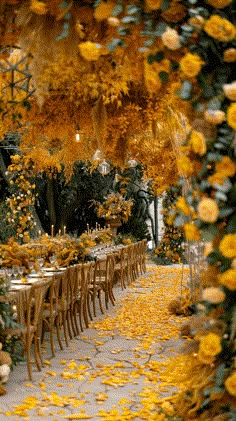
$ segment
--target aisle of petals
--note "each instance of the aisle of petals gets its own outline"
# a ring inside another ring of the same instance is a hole
[[[40,382],[24,384],[28,396],[19,404],[18,402],[12,409],[0,413],[12,420],[36,420],[40,417],[46,417],[47,420],[56,421],[68,419],[89,419],[105,421],[148,420],[165,420],[170,419],[163,412],[172,416],[172,408],[169,399],[176,387],[163,373],[166,365],[167,358],[174,359],[177,345],[181,342],[179,335],[180,326],[183,322],[183,318],[170,314],[168,310],[169,301],[180,294],[181,282],[186,284],[188,269],[175,266],[169,267],[148,266],[148,273],[141,277],[123,293],[123,297],[116,302],[115,310],[91,323],[89,328],[78,337],[72,341],[69,349],[63,352],[64,359],[58,360],[59,357],[45,362],[48,366],[44,373]]]

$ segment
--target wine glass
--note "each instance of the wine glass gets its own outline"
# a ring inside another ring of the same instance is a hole
[[[38,264],[40,269],[40,273],[42,273],[42,268],[44,264],[44,258],[41,257],[37,259]]]
[[[34,272],[34,262],[33,261],[29,261],[28,264],[28,268],[29,266],[30,273]]]
[[[55,266],[56,264],[57,258],[55,254],[53,254],[49,256],[49,260],[52,266]]]
[[[12,270],[12,274],[15,280],[17,279],[19,273],[18,270],[18,266],[14,265],[13,264]]]

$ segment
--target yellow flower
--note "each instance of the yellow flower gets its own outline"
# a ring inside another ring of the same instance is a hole
[[[155,10],[160,9],[161,1],[163,0],[145,0],[145,3],[148,9],[151,10]]]
[[[236,81],[231,82],[233,83],[228,84],[224,84],[223,87],[224,93],[226,97],[232,101],[235,101],[236,99]]]
[[[187,241],[199,241],[201,237],[200,238],[200,233],[197,227],[192,223],[187,223],[185,224],[184,225],[184,229],[185,237]]]
[[[47,6],[43,1],[33,0],[31,1],[30,10],[33,12],[40,15],[43,15],[47,13]]]
[[[223,156],[222,160],[216,163],[215,167],[216,171],[216,173],[220,174],[225,177],[233,177],[236,171],[236,164],[227,156]]]
[[[205,20],[202,16],[198,15],[191,17],[188,22],[189,22],[190,25],[197,29],[201,30],[203,28]]]
[[[234,102],[228,107],[227,112],[227,121],[230,127],[232,127],[235,131],[236,129],[236,102]]]
[[[193,130],[190,137],[190,141],[189,142],[192,148],[193,152],[201,156],[202,156],[206,153],[207,147],[206,149],[206,144],[204,135],[200,132],[195,130]]]
[[[193,165],[189,158],[188,157],[183,155],[183,156],[177,159],[177,164],[178,170],[181,176],[191,176],[193,173]]]
[[[106,2],[103,1],[99,3],[99,4],[96,8],[94,14],[95,19],[99,21],[106,19],[108,19],[112,14],[115,4],[113,1],[109,1],[109,0]]]
[[[236,61],[236,48],[230,48],[224,51],[223,60],[226,62],[232,62]]]
[[[219,244],[219,249],[220,251],[223,255],[224,256],[228,258],[232,258],[236,257],[236,234],[226,234]]]
[[[180,210],[184,215],[188,216],[190,213],[190,209],[187,203],[185,198],[183,197],[179,197],[176,202],[176,208]]]
[[[98,60],[100,56],[102,51],[101,46],[102,45],[98,44],[88,41],[86,41],[80,43],[79,46],[80,53],[83,58],[89,61],[94,61]]]
[[[220,288],[214,287],[209,287],[204,289],[202,295],[202,299],[209,302],[213,304],[217,304],[222,303],[225,299],[226,295],[225,294]]]
[[[158,75],[159,72],[164,71],[167,73],[171,72],[170,71],[170,61],[167,59],[163,59],[161,62],[157,63],[149,64],[146,59],[144,62],[144,77],[146,86],[149,92],[154,93],[162,87],[162,82],[159,76]]]
[[[205,364],[209,364],[212,363],[212,359],[222,351],[221,340],[221,339],[217,334],[213,333],[209,333],[201,338],[200,341],[198,356],[199,360]]]
[[[198,214],[200,219],[205,222],[209,223],[213,223],[217,221],[219,213],[219,209],[217,204],[214,199],[208,198],[202,198],[199,203],[198,206]]]
[[[223,185],[224,183],[224,178],[225,178],[223,174],[219,173],[214,173],[214,174],[208,177],[208,180],[212,187],[213,186],[214,188],[215,184]]]
[[[161,38],[164,45],[165,46],[169,49],[171,50],[175,50],[179,49],[181,45],[180,43],[180,39],[178,33],[175,29],[171,29],[170,27],[167,27],[165,31],[162,35]]]
[[[218,9],[221,9],[226,7],[231,4],[232,0],[207,0],[207,3],[214,7]]]
[[[186,77],[194,77],[198,75],[201,70],[202,66],[203,66],[204,62],[199,55],[188,52],[189,53],[186,53],[184,57],[181,58],[180,63],[180,68]]]
[[[219,281],[219,282],[230,290],[235,291],[236,289],[236,269],[228,269],[227,271],[223,273],[218,275]]]
[[[223,111],[219,110],[214,110],[207,109],[204,113],[204,117],[206,121],[212,124],[216,124],[214,125],[221,124],[225,119],[225,114]]]
[[[236,34],[236,27],[231,22],[226,19],[223,18],[218,15],[212,15],[205,23],[204,29],[207,34],[213,38],[218,40],[222,42],[227,42],[231,41],[235,38]]]
[[[235,397],[236,397],[236,370],[226,379],[225,383],[225,387],[229,394]]]

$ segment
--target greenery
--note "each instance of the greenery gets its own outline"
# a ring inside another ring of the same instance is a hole
[[[162,265],[167,265],[177,263],[186,263],[186,260],[184,256],[184,236],[183,229],[177,227],[173,224],[173,220],[169,216],[170,210],[174,208],[176,200],[180,192],[178,187],[174,186],[169,190],[167,191],[165,195],[162,203],[163,207],[163,212],[164,232],[161,240],[159,245],[154,249],[154,253],[151,259],[156,263]]]

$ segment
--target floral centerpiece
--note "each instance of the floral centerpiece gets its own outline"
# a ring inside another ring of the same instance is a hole
[[[131,214],[131,210],[133,205],[133,201],[129,199],[129,200],[125,199],[125,197],[121,194],[112,192],[106,196],[104,201],[103,203],[97,202],[97,215],[104,218],[108,220],[117,220],[117,219],[121,221],[127,222],[129,217]]]

